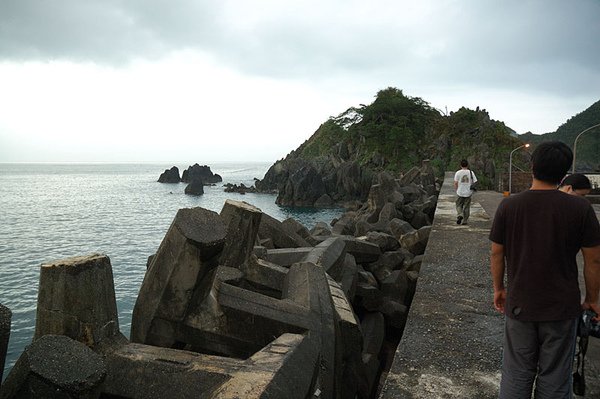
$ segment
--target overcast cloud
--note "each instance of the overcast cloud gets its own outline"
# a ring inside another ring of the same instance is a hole
[[[311,1],[238,1],[78,0],[66,1],[0,0],[0,161],[157,161],[274,160],[284,156],[310,136],[329,117],[361,103],[371,103],[377,91],[389,86],[401,88],[407,95],[421,97],[440,110],[454,111],[461,106],[486,108],[493,119],[501,120],[519,132],[547,133],[600,99],[600,1],[595,0],[423,1]]]

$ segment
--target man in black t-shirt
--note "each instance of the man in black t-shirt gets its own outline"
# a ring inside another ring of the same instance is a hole
[[[503,200],[497,209],[490,235],[492,243],[491,260],[495,308],[506,315],[500,398],[530,398],[534,382],[536,398],[572,398],[571,380],[577,321],[583,309],[591,309],[600,314],[599,296],[600,286],[600,226],[592,207],[586,199],[561,192],[556,188],[571,166],[573,155],[568,146],[560,142],[540,143],[532,155],[533,179],[531,189]],[[581,305],[576,255],[581,248],[584,258],[585,298]],[[506,270],[507,287],[503,284]]]

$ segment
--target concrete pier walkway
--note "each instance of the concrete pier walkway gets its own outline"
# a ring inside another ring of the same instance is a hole
[[[466,226],[456,224],[455,195],[453,188],[453,173],[447,173],[439,197],[431,234],[422,266],[415,296],[413,300],[406,328],[380,395],[380,399],[413,398],[471,398],[476,399],[497,398],[500,378],[500,369],[502,352],[503,316],[494,310],[492,303],[493,293],[489,265],[490,244],[488,236],[495,211],[502,198],[502,193],[483,191],[475,193],[471,207],[471,216]],[[586,358],[587,398],[600,398],[600,339],[590,338],[590,345]]]

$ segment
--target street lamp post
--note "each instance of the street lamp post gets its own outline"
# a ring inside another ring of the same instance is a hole
[[[581,135],[588,131],[600,126],[600,124],[597,124],[586,129],[579,133],[577,137],[575,139],[573,149],[573,162],[572,173],[575,173],[576,164],[576,151],[577,141]]]
[[[513,153],[519,149],[524,147],[527,148],[531,145],[529,144],[524,144],[512,150],[509,157],[509,195],[512,194],[512,157]]]

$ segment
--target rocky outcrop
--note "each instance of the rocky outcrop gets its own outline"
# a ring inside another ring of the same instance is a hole
[[[225,189],[223,190],[226,192],[232,192],[241,194],[252,193],[256,193],[257,189],[253,186],[247,186],[242,183],[241,182],[238,186],[237,184],[228,183],[224,185]]]
[[[185,194],[190,195],[198,196],[204,194],[204,185],[202,181],[200,180],[193,180],[192,182],[187,185],[184,191]]]
[[[204,184],[213,184],[217,183],[222,182],[222,177],[217,174],[213,174],[209,166],[205,165],[201,166],[197,163],[192,166],[190,166],[182,173],[181,181],[188,183],[195,181],[200,181]]]
[[[174,166],[170,169],[166,169],[160,176],[158,180],[158,182],[163,183],[179,183],[181,180],[179,173],[179,169],[175,166]]]
[[[330,206],[354,200],[364,200],[368,194],[373,175],[369,169],[362,167],[355,161],[345,161],[335,155],[308,160],[297,158],[291,156],[274,164],[267,172],[262,180],[256,182],[256,188],[262,192],[275,190],[279,193],[275,203],[285,206]]]

